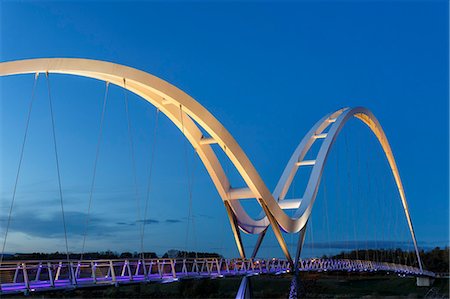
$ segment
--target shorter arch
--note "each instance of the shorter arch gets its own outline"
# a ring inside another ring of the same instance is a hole
[[[379,122],[372,112],[366,108],[362,107],[344,108],[327,115],[317,122],[301,141],[291,157],[275,189],[273,196],[280,201],[283,201],[287,191],[298,169],[298,162],[301,162],[313,144],[319,137],[324,139],[318,153],[300,204],[293,217],[296,221],[296,227],[288,232],[295,232],[299,231],[305,227],[312,211],[328,155],[340,132],[350,118],[355,117],[364,123],[374,134],[381,146],[386,157],[395,180],[396,186],[400,196],[403,208],[414,245],[415,251],[421,271],[423,270],[415,234],[403,186],[393,153],[387,138]],[[329,127],[328,133],[322,133]]]

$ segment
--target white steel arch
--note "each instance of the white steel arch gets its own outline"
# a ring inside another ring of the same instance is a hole
[[[300,231],[305,227],[313,206],[328,153],[337,136],[348,119],[354,116],[364,122],[374,133],[381,144],[388,160],[400,194],[421,270],[422,266],[403,188],[394,157],[382,128],[371,112],[364,108],[341,109],[325,117],[310,130],[297,148],[287,165],[273,194],[269,190],[244,152],[232,136],[211,113],[191,97],[179,89],[165,81],[145,72],[129,67],[113,63],[95,60],[72,58],[44,58],[4,62],[0,63],[0,76],[31,73],[56,73],[76,75],[102,80],[122,87],[138,95],[156,107],[170,119],[183,133],[195,149],[206,168],[227,210],[241,257],[246,257],[240,237],[239,228],[247,233],[260,234],[257,249],[270,223],[286,258],[292,263],[292,259],[279,228],[291,233]],[[284,197],[299,166],[308,164],[314,167],[302,200],[288,202]],[[213,144],[218,144],[239,172],[247,186],[233,189],[212,147]],[[255,219],[249,216],[238,200],[255,197],[263,208],[263,213]],[[315,162],[302,160],[314,142],[319,139],[324,139]],[[282,209],[296,207],[296,214],[291,218]],[[199,126],[209,135],[204,136]],[[330,126],[327,134],[321,133]]]
[[[291,157],[273,193],[274,197],[278,199],[280,204],[289,208],[296,208],[293,218],[297,220],[296,229],[301,230],[306,227],[307,222],[311,214],[329,152],[340,132],[348,120],[354,117],[363,122],[374,134],[381,145],[390,167],[399,193],[418,261],[419,267],[422,271],[422,265],[414,230],[403,186],[397,166],[390,146],[387,138],[379,122],[370,110],[363,107],[358,107],[354,108],[344,108],[325,116],[315,124],[305,136]],[[302,166],[313,166],[309,179],[302,198],[298,200],[294,200],[287,204],[283,204],[286,194],[299,167]],[[304,158],[312,146],[319,139],[324,139],[315,160],[309,160],[305,161]],[[297,251],[301,250],[303,240],[299,240]],[[327,133],[322,132],[328,129]]]

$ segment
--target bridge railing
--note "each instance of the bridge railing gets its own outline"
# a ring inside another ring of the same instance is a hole
[[[163,280],[170,281],[185,277],[241,275],[251,273],[275,273],[289,269],[289,264],[284,260],[273,259],[269,260],[259,259],[234,259],[212,258],[189,258],[183,259],[159,258],[157,259],[112,259],[90,260],[72,260],[8,261],[3,262],[0,266],[0,287],[2,292],[10,290],[31,291],[37,288],[42,289],[63,287],[64,288],[85,286],[95,284],[114,284],[130,282]]]
[[[109,284],[117,285],[118,284],[151,281],[169,282],[178,280],[179,278],[200,277],[217,277],[256,274],[276,274],[290,271],[290,264],[284,259],[234,259],[212,258],[159,258],[157,259],[122,259],[78,260],[3,261],[0,265],[0,289],[1,293],[22,292],[62,288],[66,289],[70,288]],[[434,277],[434,273],[410,266],[379,262],[342,259],[304,259],[299,261],[298,267],[299,271],[312,271],[316,272],[327,271],[371,272],[378,271],[393,272],[398,274]]]
[[[342,259],[304,259],[299,261],[299,265],[298,266],[300,271],[350,271],[369,272],[380,271],[393,272],[401,274],[410,275],[427,276],[434,277],[435,275],[433,272],[424,270],[422,272],[419,268],[411,266],[392,263],[360,260]]]

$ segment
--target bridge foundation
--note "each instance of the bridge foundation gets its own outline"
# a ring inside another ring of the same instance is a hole
[[[434,282],[434,278],[430,277],[425,277],[420,276],[416,277],[416,285],[420,287],[427,287],[431,286]]]
[[[249,299],[252,297],[251,294],[251,285],[250,280],[248,276],[244,276],[241,281],[241,282],[240,286],[236,295],[236,299]]]

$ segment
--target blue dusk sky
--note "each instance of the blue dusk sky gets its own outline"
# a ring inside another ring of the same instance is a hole
[[[419,245],[423,250],[449,243],[449,108],[448,1],[431,1],[344,1],[234,2],[72,1],[1,1],[0,45],[2,61],[49,57],[76,57],[110,61],[143,70],[167,81],[186,92],[207,108],[232,134],[251,160],[270,190],[274,188],[290,156],[304,135],[321,117],[342,107],[364,106],[372,110],[384,128],[393,149],[404,185]],[[140,251],[140,230],[145,222],[144,249],[161,254],[171,248],[204,251],[215,251],[230,257],[238,255],[223,204],[203,165],[177,128],[150,104],[116,86],[110,85],[86,237],[86,250]],[[394,182],[381,148],[369,130],[353,119],[343,130],[330,155],[308,229],[304,255],[309,256],[349,249],[393,246],[411,249],[411,240]],[[69,248],[73,252],[80,251],[85,228],[105,86],[104,81],[50,73],[50,90],[52,98]],[[5,252],[64,251],[65,247],[46,80],[42,74],[37,81],[34,101]],[[4,239],[34,79],[32,74],[1,78],[0,126],[0,237]],[[224,154],[216,147],[216,151],[233,186],[240,187],[244,183]],[[308,174],[306,170],[297,175],[287,195],[291,198],[301,197]],[[273,234],[269,233],[261,249],[261,256],[282,256]],[[131,155],[124,96],[129,100],[129,112],[134,151]],[[257,215],[260,209],[255,201],[249,200],[243,204],[251,215]],[[249,253],[257,237],[244,235],[246,249]],[[292,250],[298,236],[285,235],[288,244]],[[151,189],[147,200],[149,165],[152,169]],[[192,210],[189,201],[189,181],[192,185]],[[135,159],[135,183],[132,163]],[[149,213],[144,215],[146,201]]]

